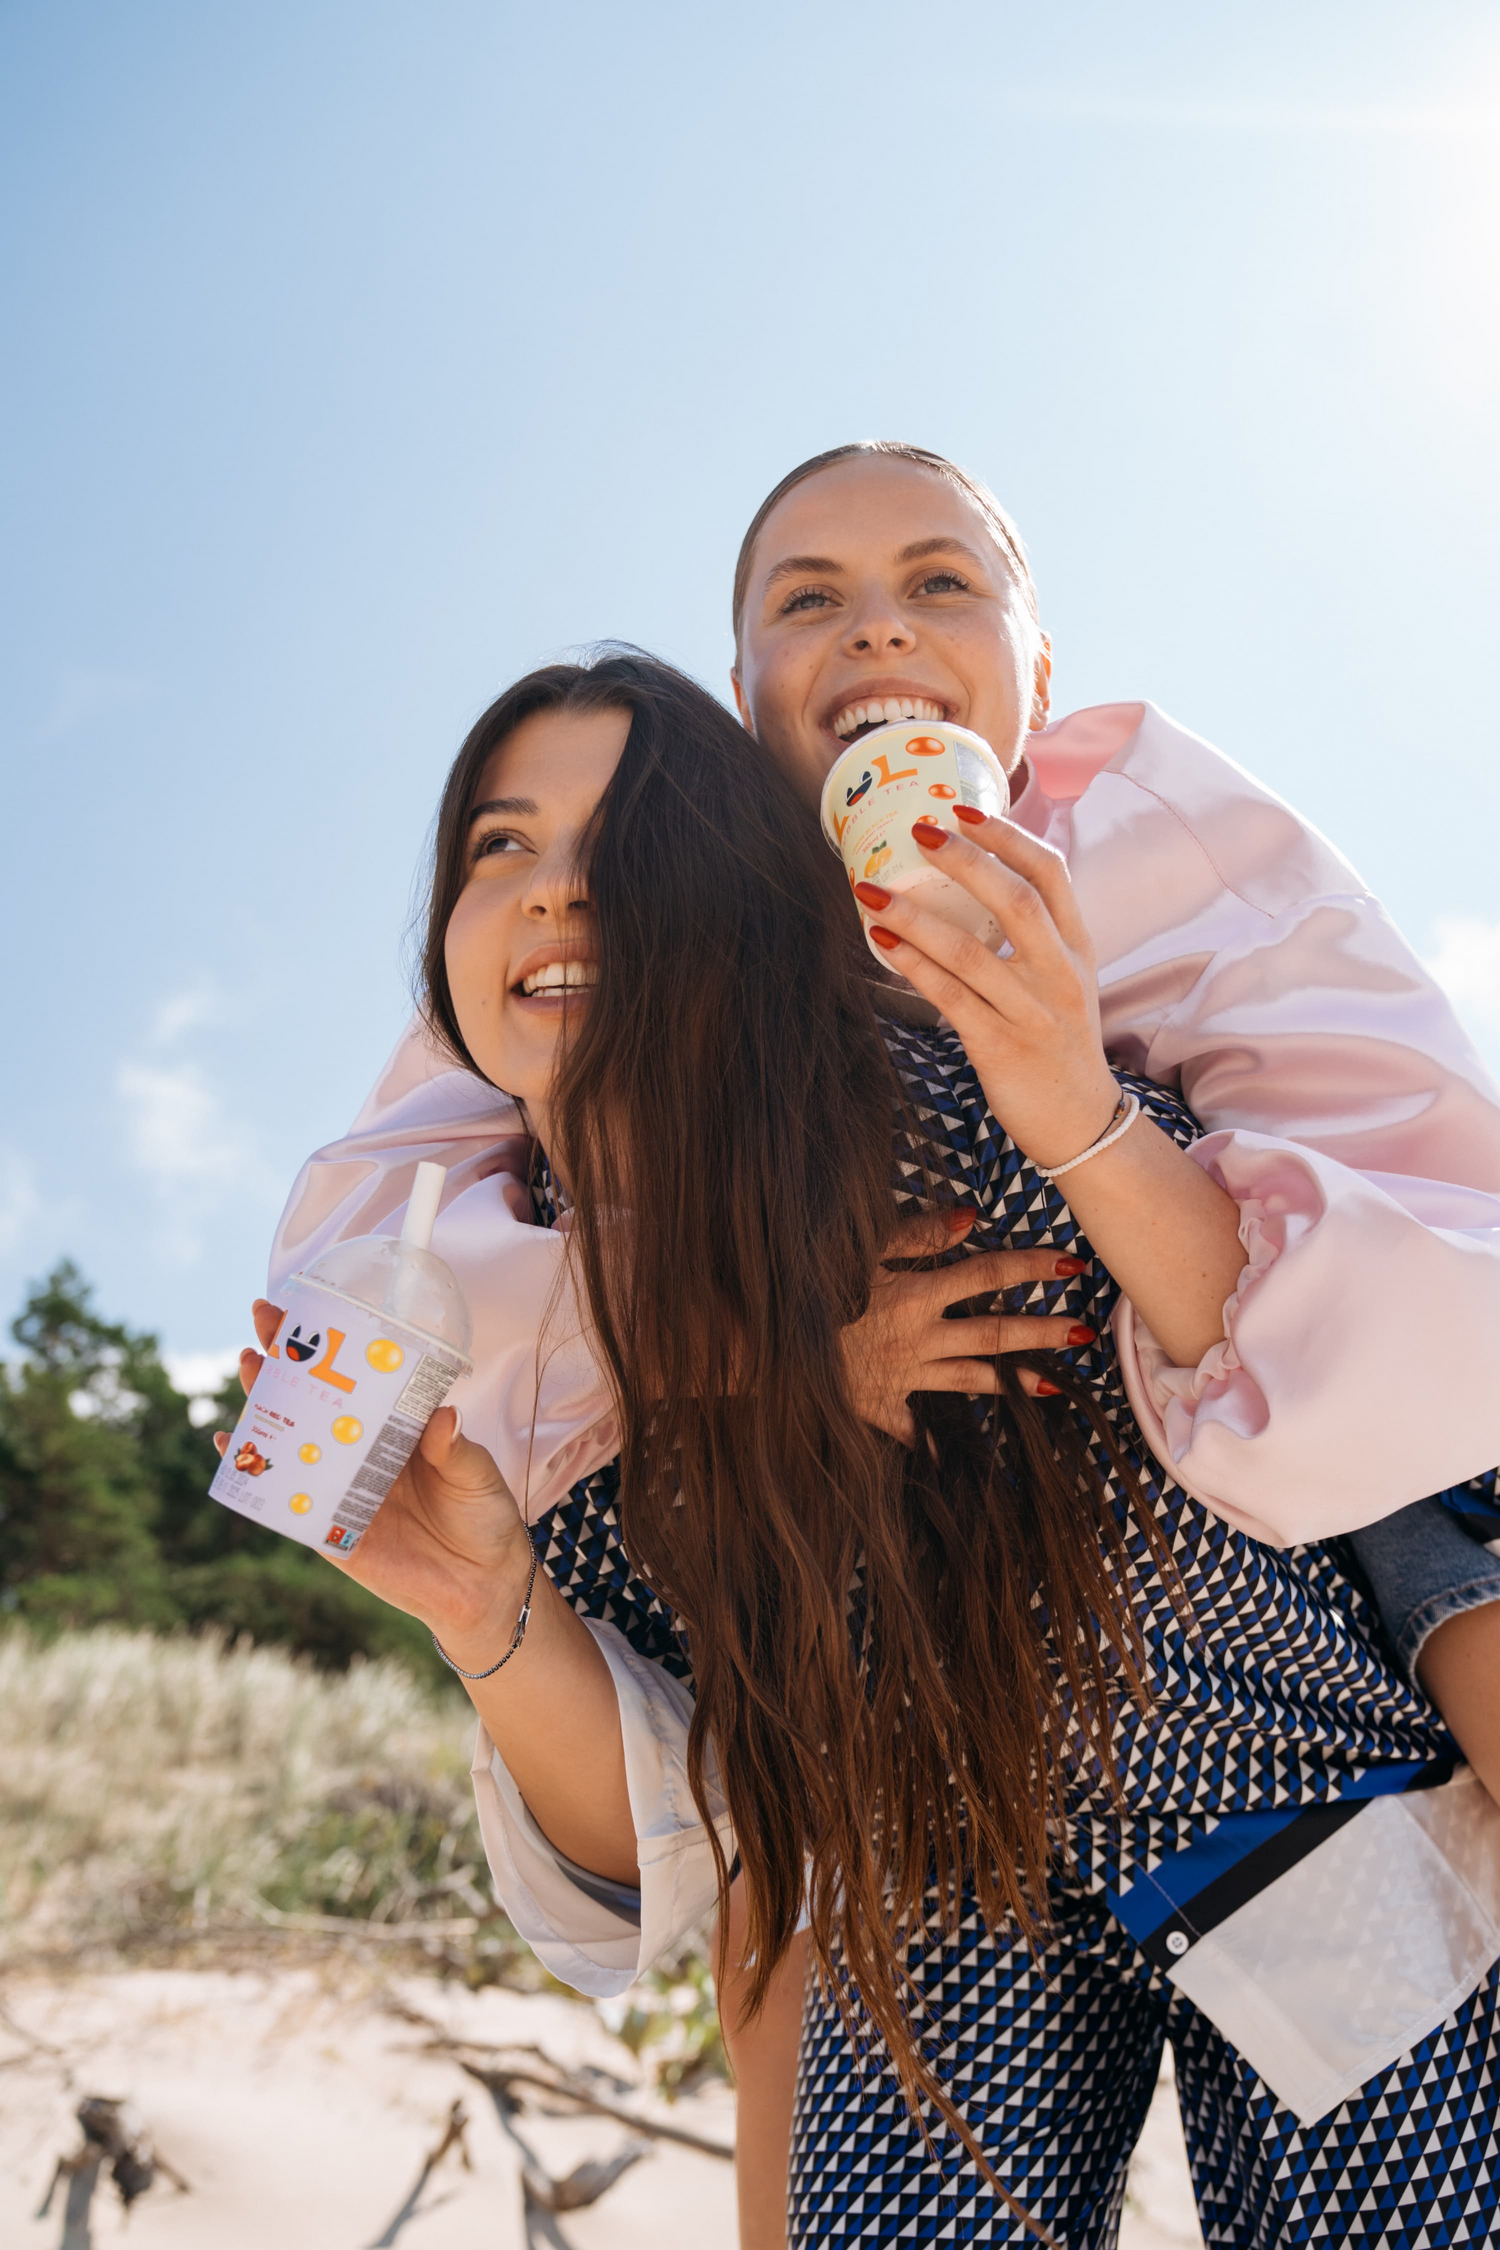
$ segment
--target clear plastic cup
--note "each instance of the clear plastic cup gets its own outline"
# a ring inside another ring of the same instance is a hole
[[[965,802],[1000,818],[1009,810],[1009,786],[999,759],[985,741],[972,731],[940,723],[910,720],[875,729],[840,755],[826,779],[820,805],[824,836],[841,855],[851,886],[860,879],[875,882],[893,892],[919,891],[921,908],[995,946],[1003,936],[999,923],[969,892],[925,858],[911,835],[912,824],[921,817],[955,830],[954,805]],[[889,973],[888,958],[871,944],[871,950]],[[867,938],[871,916],[862,912]]]
[[[209,1491],[215,1500],[305,1545],[349,1553],[360,1539],[455,1379],[470,1371],[471,1318],[453,1273],[428,1247],[444,1174],[442,1166],[420,1165],[401,1237],[368,1236],[336,1244],[288,1285],[284,1314]]]

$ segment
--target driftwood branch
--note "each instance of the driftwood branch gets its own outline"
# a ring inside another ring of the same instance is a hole
[[[430,2043],[431,2050],[450,2052],[464,2071],[492,2092],[508,2096],[516,2086],[542,2092],[613,2120],[654,2139],[670,2142],[732,2163],[734,2148],[685,2128],[654,2120],[594,2089],[556,2064],[545,2072],[521,2066],[483,2065],[467,2060],[463,2051],[470,2043],[441,2039]]]
[[[543,2093],[622,2124],[637,2133],[732,2162],[735,2150],[712,2138],[642,2115],[637,2109],[602,2092],[582,2076],[557,2063],[535,2044],[500,2046],[454,2038],[427,2014],[395,1998],[386,2004],[386,2013],[427,2033],[426,2051],[451,2055],[463,2070],[492,2093],[509,2099],[512,2087]],[[535,2064],[467,2059],[516,2055],[533,2057]]]

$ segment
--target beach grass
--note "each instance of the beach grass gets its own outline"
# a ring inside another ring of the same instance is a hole
[[[515,1933],[493,1899],[468,1774],[475,1721],[467,1699],[383,1656],[332,1673],[280,1647],[107,1627],[46,1637],[14,1624],[0,1638],[0,1969],[233,1960],[276,1953],[348,1954],[484,1983],[561,1991]],[[724,2068],[706,1945],[697,1939],[601,2014],[644,2057],[665,2091]]]

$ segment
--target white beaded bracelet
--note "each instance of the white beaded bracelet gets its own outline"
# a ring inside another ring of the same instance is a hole
[[[1121,1139],[1141,1113],[1141,1103],[1134,1091],[1122,1093],[1105,1133],[1079,1155],[1056,1167],[1036,1165],[1036,1169],[1044,1179],[1054,1180],[1086,1162]]]

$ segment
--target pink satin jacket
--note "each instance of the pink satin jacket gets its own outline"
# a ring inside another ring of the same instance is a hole
[[[1440,991],[1353,869],[1314,829],[1231,761],[1146,703],[1083,710],[1027,738],[1028,779],[1011,817],[1063,853],[1097,950],[1105,1046],[1115,1064],[1181,1089],[1205,1128],[1191,1153],[1238,1202],[1247,1262],[1225,1311],[1225,1337],[1196,1368],[1175,1368],[1126,1302],[1115,1326],[1132,1403],[1161,1462],[1203,1503],[1251,1533],[1283,1545],[1355,1528],[1500,1461],[1500,1095]],[[272,1246],[270,1293],[336,1238],[398,1228],[415,1163],[430,1158],[450,1167],[433,1246],[455,1271],[473,1308],[475,1373],[451,1394],[533,1519],[617,1449],[617,1428],[566,1266],[566,1236],[531,1224],[525,1138],[513,1103],[447,1059],[413,1022],[346,1137],[316,1152],[298,1177]]]

